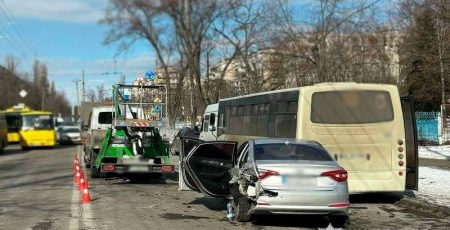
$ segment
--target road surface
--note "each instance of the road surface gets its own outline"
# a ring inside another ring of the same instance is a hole
[[[132,181],[116,177],[105,179],[89,180],[90,186],[91,203],[80,205],[78,192],[73,184],[73,175],[71,161],[74,153],[78,151],[78,147],[59,147],[52,149],[40,149],[25,152],[13,145],[0,155],[0,229],[282,229],[315,228],[327,225],[327,218],[303,216],[259,216],[254,223],[229,223],[226,219],[225,200],[206,197],[199,193],[178,191],[177,177],[170,177],[166,180],[154,179],[144,179]],[[416,202],[419,206],[413,206],[405,200],[389,194],[380,195],[360,195],[351,197],[350,220],[346,228],[434,228],[444,228],[450,225],[448,217],[439,212],[439,207],[430,212],[427,206],[421,206],[421,201]]]

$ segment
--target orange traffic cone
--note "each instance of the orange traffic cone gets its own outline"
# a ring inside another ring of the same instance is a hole
[[[82,190],[81,191],[86,188],[85,185],[86,185],[85,182],[86,182],[85,179],[86,178],[80,177],[80,180],[78,186],[78,190]]]
[[[80,197],[80,203],[82,204],[89,203],[90,201],[90,196],[88,188],[86,188],[82,190],[82,193]]]
[[[74,184],[77,184],[75,185],[79,184],[80,180],[80,171],[77,171],[75,174],[74,180]]]
[[[80,167],[78,165],[74,167],[74,174],[77,174],[75,173],[80,172]]]
[[[77,159],[74,159],[73,162],[73,167],[75,167],[79,165],[79,163]]]

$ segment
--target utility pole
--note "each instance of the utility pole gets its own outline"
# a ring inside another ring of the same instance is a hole
[[[83,81],[81,80],[74,80],[71,82],[74,82],[76,86],[76,90],[77,102],[77,115],[81,114],[80,113],[80,105],[79,90],[79,82]],[[76,115],[74,114],[73,114],[74,116]]]
[[[82,100],[80,101],[84,102],[85,100],[85,91],[86,93],[85,88],[85,82],[84,78],[85,74],[84,73],[84,68],[82,71],[82,81],[81,79],[82,85]]]

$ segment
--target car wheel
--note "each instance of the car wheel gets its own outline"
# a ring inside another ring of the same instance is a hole
[[[250,200],[243,196],[240,196],[235,209],[236,220],[240,222],[249,222],[251,219],[251,214],[249,214],[249,209],[250,211],[251,205]]]
[[[348,219],[348,216],[346,215],[332,215],[330,216],[329,217],[329,221],[333,227],[338,228],[343,228]]]

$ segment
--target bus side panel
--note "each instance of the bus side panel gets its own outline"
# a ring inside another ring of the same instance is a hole
[[[409,96],[410,97],[401,97],[402,108],[404,120],[405,132],[406,156],[407,171],[406,174],[406,188],[409,189],[418,190],[418,177],[419,171],[418,167],[419,163],[418,155],[417,132],[415,120],[414,103],[413,98]]]

